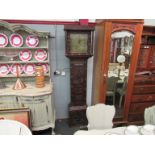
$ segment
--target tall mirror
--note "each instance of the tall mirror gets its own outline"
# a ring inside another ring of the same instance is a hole
[[[132,48],[134,39],[134,34],[128,31],[120,31],[118,32],[113,32],[111,36],[111,43],[109,61],[107,80],[107,84],[106,99],[106,104],[115,105],[116,109],[116,115],[122,115],[124,106],[124,102],[126,91],[128,81],[128,77],[130,65],[130,61],[132,52]]]

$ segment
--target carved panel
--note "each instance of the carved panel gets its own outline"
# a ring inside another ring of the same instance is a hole
[[[113,23],[112,26],[113,31],[112,29],[113,33],[115,31],[124,30],[128,30],[133,32],[134,34],[136,30],[135,29],[135,25],[133,24],[123,24]]]

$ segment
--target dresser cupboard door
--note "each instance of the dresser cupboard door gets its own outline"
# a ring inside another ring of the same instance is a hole
[[[151,48],[149,45],[141,45],[139,56],[137,66],[137,70],[139,71],[143,70],[147,70],[149,61],[149,56]]]
[[[50,128],[50,127],[54,128],[55,120],[55,114],[53,104],[51,100],[51,95],[43,95],[45,96],[28,97],[23,96],[19,98],[20,103],[25,105],[25,106],[29,107],[31,111],[31,115],[32,129],[33,131],[42,130],[47,129],[45,128]]]
[[[16,96],[12,95],[13,96],[0,96],[0,109],[14,109],[19,108],[19,103],[18,105]]]
[[[150,70],[155,69],[155,46],[153,46],[152,45],[151,50],[149,61],[149,68],[152,69]]]

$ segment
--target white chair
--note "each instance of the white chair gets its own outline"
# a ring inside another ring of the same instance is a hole
[[[155,106],[151,106],[151,107],[146,108],[144,114],[144,118],[145,124],[150,124],[155,125]]]
[[[88,107],[87,106],[86,114],[88,121],[88,130],[95,129],[107,129],[112,128],[113,124],[113,118],[115,114],[115,109],[114,105],[110,106],[112,105],[106,105],[102,103],[103,104],[98,104]]]
[[[5,119],[1,120],[0,121],[0,135],[32,135],[31,131],[30,130],[27,126],[20,122],[14,120],[10,120]]]

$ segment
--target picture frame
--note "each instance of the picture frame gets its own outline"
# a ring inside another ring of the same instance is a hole
[[[31,124],[30,113],[30,109],[28,108],[19,108],[17,109],[0,109],[0,119],[6,119],[15,120],[20,122],[24,124],[29,128],[31,129]]]

